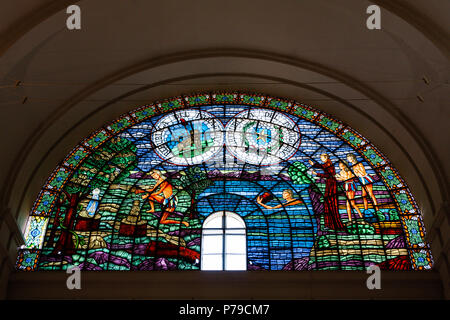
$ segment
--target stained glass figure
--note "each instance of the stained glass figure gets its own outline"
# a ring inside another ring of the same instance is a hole
[[[89,217],[93,217],[94,216],[98,206],[98,204],[100,189],[96,188],[95,188],[92,193],[92,197],[87,206],[86,210],[88,213]]]

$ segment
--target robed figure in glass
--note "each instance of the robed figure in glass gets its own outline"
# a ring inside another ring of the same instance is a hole
[[[337,186],[337,181],[335,177],[336,174],[334,166],[330,159],[328,154],[325,153],[320,156],[322,163],[314,163],[311,159],[309,162],[313,168],[319,169],[323,171],[323,173],[318,173],[313,170],[312,173],[320,178],[325,179],[324,206],[324,224],[326,228],[333,230],[343,230],[345,229],[340,217],[338,209]]]

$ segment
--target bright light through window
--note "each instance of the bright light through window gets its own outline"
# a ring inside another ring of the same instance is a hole
[[[241,217],[235,213],[224,211],[211,214],[205,221],[203,225],[202,236],[201,270],[247,270],[246,243],[246,233],[245,224]]]

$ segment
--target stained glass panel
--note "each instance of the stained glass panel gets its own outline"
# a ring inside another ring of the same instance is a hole
[[[29,248],[20,252],[17,264],[19,270],[63,270],[74,264],[85,270],[200,270],[203,264],[212,268],[237,263],[239,269],[256,270],[362,270],[373,264],[389,270],[430,269],[432,260],[419,210],[406,184],[382,153],[357,132],[331,116],[307,106],[282,99],[260,95],[222,92],[198,94],[170,99],[140,108],[107,125],[86,139],[72,151],[50,177],[39,196],[31,213],[26,239]],[[239,228],[227,230],[218,235],[209,234],[203,227],[205,220],[216,212],[231,212],[241,218],[245,225],[245,237],[233,242],[232,236],[240,236]],[[214,247],[214,240],[225,245],[202,264],[202,249]]]

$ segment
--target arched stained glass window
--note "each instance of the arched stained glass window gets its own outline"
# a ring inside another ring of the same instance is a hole
[[[246,270],[362,270],[372,264],[388,270],[414,270],[431,268],[432,260],[420,212],[408,188],[393,166],[368,140],[340,121],[320,111],[299,103],[262,95],[238,93],[214,93],[178,97],[142,107],[125,115],[87,137],[58,166],[42,189],[31,212],[26,232],[26,247],[20,251],[16,267],[21,270],[63,270],[75,264],[84,270],[201,270],[202,246],[206,247],[203,227],[209,216],[218,212],[230,212],[242,218],[246,228]]]

